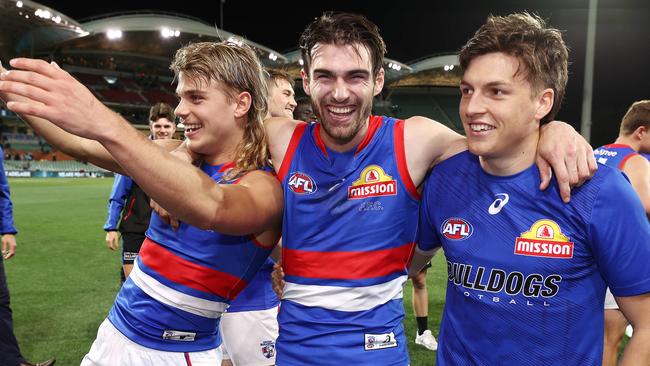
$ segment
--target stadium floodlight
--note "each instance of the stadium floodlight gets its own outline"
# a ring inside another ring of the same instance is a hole
[[[119,29],[108,29],[106,33],[108,39],[113,40],[122,38],[122,31]]]
[[[304,65],[304,62],[302,58],[298,60],[298,61],[301,66]]]
[[[35,15],[44,19],[50,19],[52,16],[51,12],[48,10],[38,9],[35,11]]]
[[[16,5],[18,8],[22,8],[24,4],[23,3],[22,1],[18,1],[17,0]]]
[[[58,24],[61,22],[61,16],[58,16],[50,18],[53,19],[51,20]]]
[[[270,54],[269,52],[268,58],[273,61],[276,61],[278,57],[279,56],[275,55],[272,51]]]

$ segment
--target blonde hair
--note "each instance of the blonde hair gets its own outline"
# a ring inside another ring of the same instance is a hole
[[[225,41],[216,43],[210,42],[203,42],[191,44],[181,48],[176,53],[170,67],[177,77],[182,72],[189,78],[202,82],[209,83],[213,81],[222,83],[225,87],[225,93],[232,101],[240,92],[248,92],[251,96],[252,103],[247,113],[247,119],[242,140],[236,147],[235,158],[235,167],[227,175],[231,178],[268,165],[270,156],[263,124],[263,120],[267,112],[267,86],[265,73],[258,58],[253,50],[248,45]]]

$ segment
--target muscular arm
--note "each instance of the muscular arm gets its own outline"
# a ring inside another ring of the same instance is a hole
[[[638,296],[620,297],[616,297],[616,301],[619,307],[634,329],[634,334],[627,345],[620,361],[619,365],[623,366],[640,365],[646,365],[650,364],[650,347],[647,346],[650,344],[650,293],[646,293]]]
[[[269,118],[264,121],[265,131],[267,135],[268,142],[274,168],[278,172],[280,168],[292,136],[293,132],[300,121],[292,120],[287,118],[273,117],[274,118]]]
[[[540,170],[542,180],[539,189],[545,189],[550,181],[551,167],[557,178],[563,200],[567,203],[570,197],[570,186],[580,184],[591,177],[597,168],[591,147],[571,126],[562,122],[554,121],[542,127],[536,162]],[[404,134],[407,165],[413,181],[416,186],[420,184],[429,168],[453,155],[467,149],[466,139],[442,124],[424,117],[413,117],[406,120]]]
[[[0,85],[0,92],[19,94],[33,101],[29,103],[19,102],[8,103],[8,107],[15,112],[48,120],[69,133],[99,142],[148,195],[180,220],[200,228],[217,230],[225,234],[247,234],[263,232],[280,223],[282,212],[282,193],[278,182],[271,174],[259,171],[250,172],[236,185],[217,185],[211,178],[195,167],[168,153],[137,131],[126,121],[103,105],[81,84],[55,64],[49,64],[41,60],[15,59],[11,63],[15,67],[26,71],[13,71],[3,75]],[[102,128],[97,128],[92,121],[102,121]]]
[[[640,198],[648,218],[650,218],[650,161],[639,155],[630,158],[625,164],[623,170],[628,177],[634,189]]]

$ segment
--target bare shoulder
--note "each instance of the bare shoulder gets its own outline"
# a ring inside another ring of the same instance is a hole
[[[440,122],[421,116],[415,116],[406,120],[405,127],[405,146],[411,146],[412,153],[421,154],[423,159],[428,162],[427,165],[432,166],[445,159],[467,149],[466,141],[465,137]]]
[[[641,174],[645,175],[650,173],[650,161],[644,157],[638,154],[631,157],[626,161],[623,169],[626,174]]]
[[[277,177],[273,172],[261,170],[254,170],[245,174],[239,181],[239,185],[260,190],[264,190],[265,192],[279,190],[281,196],[281,185]]]
[[[265,120],[264,123],[270,151],[274,166],[279,169],[287,149],[296,126],[305,122],[303,122],[286,118],[274,117]]]

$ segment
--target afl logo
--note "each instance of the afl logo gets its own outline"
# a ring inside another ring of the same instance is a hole
[[[311,177],[306,174],[299,172],[294,172],[288,180],[288,186],[294,193],[302,195],[303,194],[311,194],[317,191],[317,187],[314,181]]]
[[[465,220],[461,218],[449,218],[442,224],[441,229],[441,233],[448,239],[456,241],[459,240],[464,240],[470,237],[473,232],[473,228],[471,224]]]

